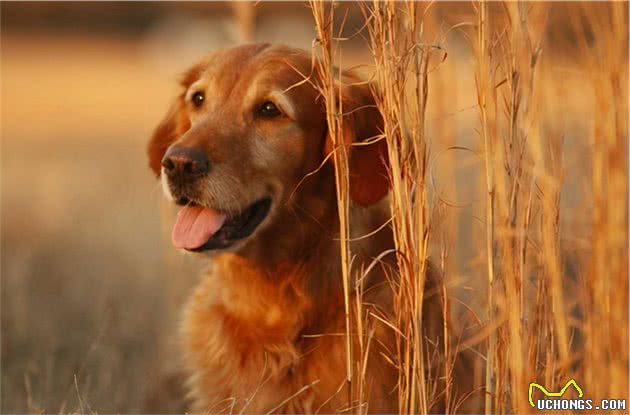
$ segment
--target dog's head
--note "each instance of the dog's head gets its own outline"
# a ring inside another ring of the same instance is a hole
[[[310,192],[310,197],[330,200],[330,195],[317,195],[317,191],[334,191],[334,178],[328,165],[328,175],[313,174],[313,181],[326,180],[329,186],[301,186],[302,180],[319,167],[333,148],[328,133],[324,102],[314,85],[317,81],[310,54],[300,50],[264,44],[254,44],[215,52],[186,72],[181,81],[182,91],[154,133],[148,147],[150,167],[161,179],[165,195],[181,206],[172,234],[174,246],[192,251],[203,251],[241,246],[261,229],[282,221],[288,207],[300,200],[301,192]],[[388,190],[385,139],[372,144],[348,147],[350,164],[350,194],[354,202],[366,206],[383,198]],[[346,74],[339,82],[339,91],[343,101],[344,121],[344,141],[358,143],[379,135],[382,123],[369,86],[350,74]]]

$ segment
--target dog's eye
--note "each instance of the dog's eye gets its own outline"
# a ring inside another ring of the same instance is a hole
[[[266,101],[268,102],[263,103],[257,112],[261,115],[265,117],[275,117],[281,115],[280,111],[274,103],[270,101]]]
[[[205,99],[205,96],[203,92],[199,91],[193,94],[191,99],[193,104],[196,106],[194,107],[200,107],[203,103]]]

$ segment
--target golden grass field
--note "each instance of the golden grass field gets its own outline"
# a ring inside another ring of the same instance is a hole
[[[336,4],[333,17],[323,4],[261,3],[234,8],[223,4],[183,5],[159,3],[107,5],[2,3],[1,75],[2,191],[1,196],[2,360],[0,399],[2,413],[68,412],[139,413],[154,380],[177,365],[176,330],[178,311],[204,263],[174,252],[167,238],[172,216],[147,165],[143,148],[175,92],[177,74],[207,51],[248,39],[281,42],[309,49],[315,36],[314,51],[345,67],[360,65],[377,81],[392,165],[392,222],[400,255],[412,259],[400,270],[398,330],[401,357],[399,393],[401,413],[422,413],[427,400],[421,327],[415,325],[427,256],[445,272],[444,303],[453,323],[444,329],[454,341],[444,352],[451,357],[464,347],[477,351],[476,387],[486,385],[485,413],[532,413],[527,394],[530,381],[558,391],[571,377],[581,385],[586,399],[628,398],[628,3],[440,3]],[[95,26],[76,24],[82,19],[102,20]],[[368,16],[369,22],[360,35],[353,36]],[[121,21],[136,29],[124,33]],[[344,40],[334,40],[342,26]],[[137,16],[153,16],[150,24]]]

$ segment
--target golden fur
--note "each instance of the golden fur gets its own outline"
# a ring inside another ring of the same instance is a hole
[[[187,191],[200,204],[229,212],[237,212],[265,193],[274,199],[270,214],[253,234],[229,250],[210,253],[210,268],[187,304],[182,325],[185,362],[189,372],[188,390],[193,402],[192,411],[264,413],[271,410],[280,413],[331,413],[347,408],[345,330],[345,317],[338,242],[339,227],[333,165],[330,161],[320,166],[332,147],[327,131],[324,105],[312,83],[318,82],[309,53],[285,47],[256,44],[218,51],[191,68],[181,80],[182,92],[152,138],[148,149],[151,169],[160,177],[160,161],[172,143],[202,148],[214,164],[210,174]],[[368,146],[350,147],[350,192],[353,200],[351,216],[353,236],[362,236],[380,227],[387,219],[387,208],[380,201],[388,191],[386,173],[386,148],[383,140]],[[363,387],[370,413],[393,413],[397,411],[397,371],[382,356],[395,360],[394,332],[376,319],[370,318],[365,333],[373,331],[364,385],[353,382],[353,388]],[[379,134],[382,122],[368,84],[353,84],[358,78],[349,72],[338,82],[346,115],[344,136],[357,143]],[[391,288],[385,279],[385,269],[395,267],[392,254],[385,256],[364,281],[366,310],[385,318],[391,315]],[[378,255],[394,246],[389,228],[384,227],[380,232],[352,243],[353,270],[368,266]],[[434,278],[428,282],[424,316],[428,339],[436,344],[441,344],[442,313]],[[287,115],[272,119],[258,119],[250,113],[273,93],[283,93]],[[207,95],[202,109],[190,106],[190,94],[201,88]],[[354,370],[358,369],[360,356],[356,352]],[[439,411],[442,405],[437,398],[433,410]],[[356,351],[359,347],[357,336],[353,336]],[[352,328],[356,327],[356,316],[353,312]],[[312,75],[305,83],[303,75]]]

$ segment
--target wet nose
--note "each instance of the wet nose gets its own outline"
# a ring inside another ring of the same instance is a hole
[[[165,154],[161,162],[165,172],[170,177],[178,177],[182,179],[189,179],[204,175],[208,173],[210,168],[210,164],[206,153],[201,149],[193,147],[171,146]]]

